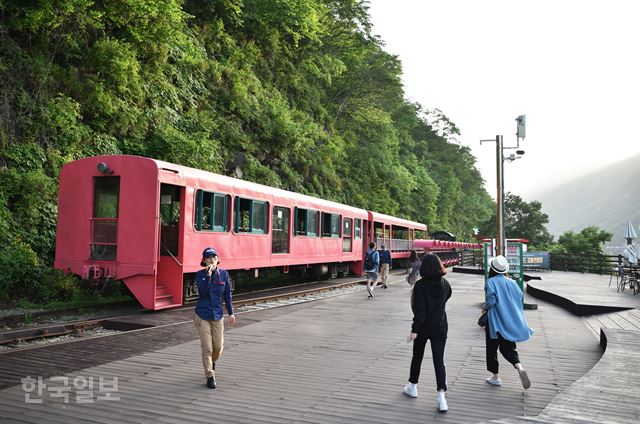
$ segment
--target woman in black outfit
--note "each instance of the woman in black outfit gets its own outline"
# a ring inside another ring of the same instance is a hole
[[[448,407],[445,397],[447,386],[446,371],[444,361],[444,353],[448,330],[448,324],[445,309],[446,303],[451,296],[452,291],[449,282],[442,276],[446,274],[446,270],[437,256],[432,254],[426,254],[422,260],[420,270],[421,279],[417,281],[413,288],[411,298],[411,304],[414,315],[412,329],[407,341],[414,341],[409,382],[405,387],[403,392],[410,397],[417,397],[417,385],[427,340],[431,340],[431,348],[437,384],[437,403],[439,412],[446,412]]]

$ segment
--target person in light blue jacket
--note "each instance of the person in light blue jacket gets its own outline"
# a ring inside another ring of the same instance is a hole
[[[494,375],[486,379],[487,383],[497,386],[503,385],[498,373],[499,367],[497,355],[498,348],[504,358],[513,365],[518,372],[523,388],[527,390],[530,386],[530,381],[527,373],[521,363],[516,348],[516,342],[527,341],[534,332],[527,324],[523,311],[522,304],[523,294],[516,282],[505,275],[508,271],[508,263],[505,257],[500,255],[490,261],[489,277],[485,284],[485,304],[483,310],[487,312],[488,323],[485,329],[486,335],[486,354],[487,370]]]

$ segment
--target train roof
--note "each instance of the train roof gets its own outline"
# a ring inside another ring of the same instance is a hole
[[[224,185],[236,188],[240,191],[266,194],[275,197],[290,199],[304,200],[314,207],[332,209],[339,209],[353,213],[356,217],[388,223],[394,225],[415,228],[421,230],[427,230],[427,226],[424,224],[371,211],[323,199],[313,196],[306,195],[253,182],[198,169],[146,157],[133,155],[104,155],[84,158],[65,164],[65,166],[72,166],[73,162],[93,161],[100,160],[108,164],[109,160],[116,158],[130,162],[142,162],[153,163],[159,171],[168,171],[188,180],[205,182],[214,180]],[[195,184],[200,188],[206,188],[201,184]]]
[[[427,229],[427,225],[413,221],[408,220],[387,215],[380,213],[369,211],[369,219],[375,221],[389,223],[393,225],[408,227],[426,231]]]
[[[323,207],[335,209],[339,209],[353,213],[356,217],[367,218],[367,211],[363,209],[319,198],[244,180],[239,179],[211,172],[146,157],[131,155],[105,155],[103,156],[96,156],[80,159],[73,162],[80,162],[88,160],[96,161],[97,160],[103,161],[109,165],[109,160],[114,158],[123,159],[129,162],[141,162],[154,163],[158,170],[168,171],[177,175],[186,180],[205,182],[215,180],[216,182],[226,186],[233,187],[239,191],[261,193],[276,197],[290,199],[303,199],[319,208]],[[206,188],[201,184],[195,184],[199,188]],[[64,166],[72,165],[72,161]]]

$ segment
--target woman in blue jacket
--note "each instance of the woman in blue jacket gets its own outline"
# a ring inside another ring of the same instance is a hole
[[[501,255],[494,258],[490,263],[489,276],[485,284],[485,304],[483,310],[487,312],[486,341],[486,354],[487,370],[494,375],[486,379],[487,383],[497,386],[503,385],[498,373],[499,368],[497,356],[498,348],[504,358],[513,365],[518,372],[523,388],[528,389],[530,385],[530,380],[520,361],[515,342],[522,342],[528,340],[533,333],[533,329],[528,326],[523,311],[522,305],[523,293],[515,281],[505,276],[509,269],[507,259]]]

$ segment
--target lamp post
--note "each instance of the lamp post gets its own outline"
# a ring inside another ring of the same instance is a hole
[[[521,115],[516,118],[517,124],[517,146],[513,147],[505,147],[503,143],[503,135],[496,135],[495,139],[480,140],[480,143],[487,142],[496,142],[496,163],[497,183],[496,206],[496,223],[497,227],[496,238],[496,254],[506,256],[506,236],[504,214],[504,160],[514,161],[526,153],[522,150],[516,150],[516,154],[512,154],[506,158],[504,156],[504,149],[519,149],[519,140],[525,138],[525,133],[526,119],[525,115]]]

